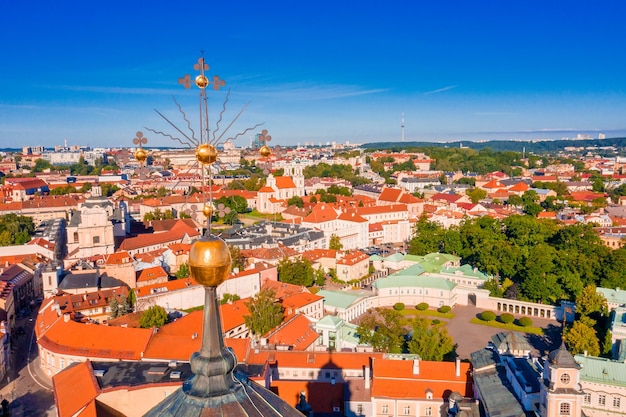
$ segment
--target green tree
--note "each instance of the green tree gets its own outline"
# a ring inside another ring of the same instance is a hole
[[[575,320],[571,327],[565,329],[563,338],[572,354],[581,354],[586,352],[591,356],[599,356],[600,352],[599,343],[596,332],[593,327],[581,320]]]
[[[466,190],[466,194],[471,198],[472,203],[476,204],[487,196],[487,191],[481,188],[473,188],[471,189]]]
[[[290,206],[295,206],[299,208],[303,208],[304,206],[304,202],[301,196],[294,196],[289,199],[288,198],[287,205]]]
[[[276,327],[282,322],[283,314],[283,306],[275,301],[275,293],[273,290],[263,289],[249,300],[245,302],[245,306],[248,308],[249,314],[244,316],[244,320],[246,325],[253,335],[260,338],[272,329]]]
[[[188,263],[184,263],[182,264],[181,264],[176,274],[177,279],[184,279],[189,277],[190,275],[190,269]]]
[[[160,306],[156,305],[150,307],[141,314],[140,321],[140,327],[143,328],[162,327],[167,321],[168,315],[164,308]]]
[[[370,312],[363,316],[360,324],[357,329],[356,334],[359,338],[361,343],[371,345],[377,351],[392,353],[401,353],[403,350],[405,330],[404,327],[405,321],[401,313],[395,310],[377,308],[376,313]]]
[[[418,354],[422,360],[433,361],[442,361],[445,355],[455,350],[454,341],[447,331],[446,327],[433,326],[428,319],[422,318],[415,318],[412,323],[412,337],[408,344],[408,351],[412,354]]]
[[[35,163],[33,169],[34,172],[41,172],[47,169],[52,169],[53,167],[51,163],[43,159],[40,158],[35,160]]]
[[[5,215],[0,216],[0,246],[21,245],[28,242],[34,234],[35,227],[32,218],[25,216],[18,215],[14,213],[10,213]]]
[[[321,265],[315,270],[314,275],[314,281],[315,285],[322,286],[325,284],[326,277],[326,273],[323,267]]]
[[[523,201],[521,197],[517,195],[512,195],[508,197],[507,202],[508,204],[512,206],[519,207],[523,205]]]
[[[611,330],[607,329],[602,345],[602,354],[605,356],[610,357],[612,353],[613,345],[612,339],[612,335]]]
[[[598,292],[595,285],[589,284],[583,288],[576,300],[576,312],[582,315],[588,316],[594,313],[606,314],[608,311],[607,301],[603,294]]]
[[[331,234],[329,245],[329,249],[334,250],[339,250],[343,249],[343,244],[341,243],[341,239],[335,234]]]
[[[102,183],[101,186],[102,195],[108,197],[112,196],[115,192],[119,190],[119,188],[117,185],[108,183]]]
[[[246,264],[246,258],[243,256],[239,247],[233,245],[229,245],[229,247],[231,258],[231,270],[234,270],[236,268],[240,271],[244,271]]]
[[[283,258],[278,265],[278,278],[280,282],[282,282],[309,287],[314,283],[314,271],[309,259],[297,259],[291,260],[287,258]]]
[[[114,297],[109,304],[109,307],[111,311],[110,318],[115,318],[120,317],[129,313],[132,311],[132,306],[128,298],[124,298],[120,300],[116,297]]]

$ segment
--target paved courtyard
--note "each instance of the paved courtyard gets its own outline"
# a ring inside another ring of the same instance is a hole
[[[470,320],[478,315],[484,310],[471,306],[456,306],[452,311],[455,315],[454,319],[448,321],[447,326],[449,333],[457,344],[457,353],[461,359],[469,359],[470,353],[486,347],[492,336],[497,333],[505,330],[493,327],[470,323]],[[528,334],[528,341],[535,348],[533,355],[541,355],[547,350],[551,350],[559,346],[560,342],[560,333],[561,323],[555,320],[542,319],[532,317],[533,323],[533,327],[539,327],[543,328],[545,332],[545,336],[540,336]],[[516,319],[523,315],[515,315]]]

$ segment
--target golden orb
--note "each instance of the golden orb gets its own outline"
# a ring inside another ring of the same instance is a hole
[[[199,89],[200,88],[203,89],[207,87],[209,82],[208,81],[207,77],[203,75],[198,75],[195,79],[195,83]]]
[[[199,283],[204,286],[211,287],[216,287],[226,280],[230,272],[231,262],[230,250],[225,242],[217,236],[212,235],[204,236],[193,243],[189,253],[189,264],[191,276]]]
[[[203,214],[207,217],[207,218],[211,216],[213,212],[213,208],[211,205],[207,204],[205,204],[202,209]]]
[[[204,164],[212,164],[216,162],[218,154],[217,149],[212,145],[204,143],[198,146],[196,150],[196,159],[200,162]]]
[[[261,155],[261,156],[266,157],[270,156],[272,152],[271,153],[271,149],[266,145],[263,145],[260,149],[259,151]]]
[[[142,148],[140,148],[136,150],[134,154],[135,159],[139,162],[142,163],[146,160],[148,155],[146,151]]]

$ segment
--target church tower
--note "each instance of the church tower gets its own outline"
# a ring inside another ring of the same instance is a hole
[[[552,351],[549,355],[544,368],[541,389],[541,395],[540,414],[544,417],[561,417],[565,416],[578,417],[582,417],[582,406],[584,394],[581,388],[579,379],[580,373],[580,365],[575,360],[571,353],[567,349],[563,342],[559,349]]]
[[[296,195],[303,196],[305,195],[305,189],[303,169],[305,167],[297,161],[296,161],[291,164],[287,166],[285,166],[284,171],[284,175],[292,177],[292,179],[297,189]]]

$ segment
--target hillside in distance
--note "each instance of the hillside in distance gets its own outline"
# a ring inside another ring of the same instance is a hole
[[[495,151],[510,151],[521,152],[523,151],[535,153],[549,153],[561,150],[567,147],[586,148],[591,147],[591,148],[614,147],[620,149],[626,148],[626,138],[622,137],[616,138],[572,140],[558,140],[528,141],[496,140],[476,142],[470,141],[438,142],[419,142],[417,141],[405,142],[390,141],[386,142],[375,142],[363,144],[363,148],[370,149],[381,149],[408,150],[418,148],[442,147],[451,148],[458,148],[462,147],[479,150],[485,148],[489,148]]]

